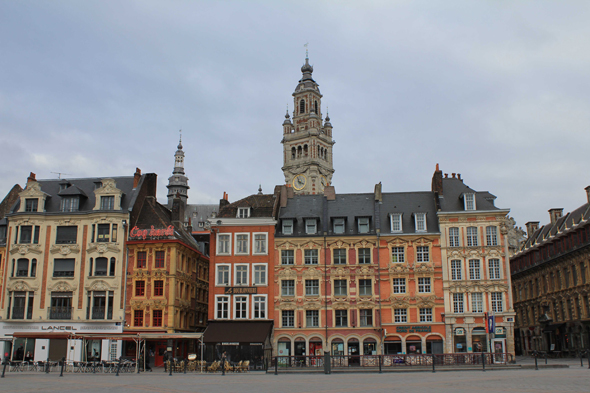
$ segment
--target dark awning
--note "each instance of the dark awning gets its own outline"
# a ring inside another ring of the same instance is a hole
[[[204,333],[203,340],[204,343],[221,343],[226,342],[249,343],[264,343],[271,334],[273,325],[273,321],[210,321]]]

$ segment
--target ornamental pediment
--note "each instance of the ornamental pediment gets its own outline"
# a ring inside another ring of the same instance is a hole
[[[75,244],[70,244],[68,245],[52,245],[49,250],[51,254],[59,254],[63,256],[66,256],[70,254],[77,254],[79,253],[81,249],[79,245]]]
[[[358,269],[357,268],[356,274],[361,276],[365,276],[374,275],[375,271],[374,268],[371,268],[367,266],[363,266]]]
[[[284,242],[279,241],[275,241],[275,248],[278,249],[294,249],[298,247],[290,241],[282,241]]]
[[[19,281],[10,282],[9,280],[7,287],[9,291],[24,291],[26,292],[31,291],[35,291],[39,289],[38,284],[37,282],[26,282],[23,280],[17,280]]]
[[[313,267],[303,271],[303,276],[307,278],[309,277],[314,278],[320,278],[323,276],[323,272],[316,268],[313,268]]]
[[[48,287],[49,291],[54,292],[72,292],[76,290],[77,289],[77,285],[75,281],[69,282],[63,281],[60,281],[56,282],[52,285],[48,285]]]
[[[332,304],[332,309],[337,310],[345,310],[350,308],[350,304],[349,302],[337,301]]]
[[[92,280],[94,281],[89,281],[85,287],[88,291],[109,291],[114,290],[118,288],[118,286],[116,282],[112,285],[107,282],[103,280]]]
[[[410,272],[410,268],[404,263],[390,263],[389,266],[389,273],[395,275],[404,275]]]
[[[294,270],[290,268],[286,268],[279,272],[279,277],[282,278],[296,278],[297,276],[297,272]]]
[[[309,302],[307,301],[304,303],[303,308],[307,310],[317,310],[321,308],[321,302],[313,301],[312,302],[310,298],[309,300],[310,300]],[[308,300],[307,298],[306,300]]]
[[[364,239],[362,240],[357,242],[353,244],[354,247],[359,248],[367,248],[370,246],[376,247],[376,242],[367,240],[368,239]]]
[[[41,246],[37,244],[22,244],[24,245],[20,245],[13,247],[10,248],[10,254],[18,254],[22,255],[31,254],[38,254],[36,255],[42,254]]]
[[[422,306],[423,308],[428,307],[432,307],[436,304],[436,300],[441,300],[443,299],[434,295],[429,295],[431,296],[419,296],[415,298],[417,306]]]
[[[331,242],[328,243],[328,247],[331,248],[346,248],[351,247],[351,243],[343,240],[342,239],[338,239],[338,240]]]
[[[387,240],[388,245],[398,247],[404,247],[408,245],[409,243],[408,241],[402,238],[398,237],[393,237]]]
[[[341,277],[350,275],[350,272],[348,268],[340,267],[336,268],[332,268],[331,274],[334,276]]]
[[[87,252],[88,254],[95,253],[102,254],[100,255],[110,252],[118,253],[122,250],[118,247],[118,243],[91,243],[91,245],[87,248]]]
[[[375,308],[375,303],[370,301],[363,301],[357,303],[357,307],[360,309],[371,309]]]
[[[434,271],[434,267],[433,263],[417,263],[414,265],[414,269],[413,269],[415,273],[433,273]]]
[[[419,237],[413,241],[414,244],[418,246],[425,246],[432,245],[432,240],[425,237]]]
[[[308,241],[300,245],[301,248],[308,249],[315,249],[323,247],[321,242],[309,241]]]
[[[389,300],[393,308],[405,308],[409,306],[410,302],[410,297],[408,296],[400,296],[392,295],[386,300]]]

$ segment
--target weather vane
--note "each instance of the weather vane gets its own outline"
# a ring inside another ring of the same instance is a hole
[[[181,129],[179,130],[180,136],[180,143],[182,139],[182,130]]]
[[[308,43],[309,45],[308,41],[305,45],[304,43],[304,47],[306,48],[306,59],[308,59]]]

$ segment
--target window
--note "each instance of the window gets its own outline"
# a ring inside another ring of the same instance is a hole
[[[253,266],[254,270],[254,284],[257,285],[266,285],[267,280],[266,279],[266,264],[257,264]]]
[[[54,259],[54,270],[53,277],[73,277],[75,270],[75,259]]]
[[[456,313],[463,313],[464,311],[464,303],[463,305],[464,298],[463,293],[453,293],[453,312]]]
[[[77,226],[58,226],[56,232],[56,244],[75,244],[77,241]]]
[[[467,246],[469,247],[473,247],[478,245],[477,232],[477,227],[468,227],[466,228],[467,242]]]
[[[418,292],[421,293],[430,293],[431,291],[431,278],[429,277],[419,277],[418,280]]]
[[[229,297],[227,296],[217,296],[216,308],[217,312],[216,310],[217,319],[228,319],[229,317]]]
[[[248,218],[250,214],[250,208],[244,207],[240,207],[239,209],[238,207],[237,218]]]
[[[79,210],[79,197],[77,196],[73,196],[69,197],[63,197],[61,201],[61,209],[59,209],[63,212],[75,212]]]
[[[161,327],[162,325],[162,310],[154,310],[152,311],[153,317],[153,326],[156,327]]]
[[[407,310],[405,309],[395,309],[394,312],[394,319],[395,323],[407,323]]]
[[[347,327],[348,325],[348,311],[346,310],[335,310],[335,326],[338,327]]]
[[[163,280],[155,280],[154,283],[154,296],[163,296],[164,288],[164,284]]]
[[[358,249],[358,256],[359,260],[358,263],[361,264],[370,264],[371,262],[371,249],[369,248],[362,248]]]
[[[462,280],[462,261],[460,260],[452,260],[451,263],[451,279],[454,280]]]
[[[97,227],[97,242],[109,242],[110,240],[110,224],[98,224]]]
[[[319,327],[319,311],[317,310],[306,310],[306,327]]]
[[[498,292],[493,292],[495,293],[491,293],[491,297],[492,311],[495,312],[502,312],[503,308],[502,293]]]
[[[344,218],[335,218],[333,222],[333,232],[336,234],[343,234],[345,231],[345,222]]]
[[[426,213],[415,213],[415,227],[416,232],[425,232],[427,227],[426,226]]]
[[[429,247],[427,246],[418,246],[416,247],[417,253],[417,262],[429,262]]]
[[[318,263],[318,250],[316,249],[314,250],[304,250],[304,260],[306,265],[317,265]]]
[[[17,260],[17,265],[16,276],[19,277],[28,277],[29,275],[29,260],[24,258],[21,258]]]
[[[236,254],[248,254],[249,252],[248,244],[249,242],[249,235],[247,234],[236,234]]]
[[[145,251],[138,251],[137,254],[137,268],[146,268],[147,262],[147,252]]]
[[[248,285],[248,265],[235,265],[235,285]]]
[[[145,281],[136,281],[135,284],[135,296],[145,296]]]
[[[301,98],[299,105],[299,113],[301,114],[305,113],[305,101],[302,99]]]
[[[291,219],[286,219],[282,220],[282,230],[283,234],[288,235],[293,234],[293,220]]]
[[[393,292],[396,293],[405,293],[406,291],[406,282],[405,278],[394,278],[393,281]]]
[[[294,250],[282,250],[281,253],[281,264],[284,265],[293,265],[294,263]]]
[[[391,248],[392,252],[392,263],[403,263],[405,262],[405,258],[404,247],[393,247]]]
[[[101,196],[100,201],[100,210],[113,210],[114,208],[114,196]]]
[[[294,310],[282,310],[282,327],[294,327],[295,325],[295,320]]]
[[[372,295],[372,280],[368,279],[360,279],[359,282],[359,295],[362,296],[368,296]]]
[[[483,311],[483,294],[481,293],[472,293],[471,295],[472,305],[472,309],[471,311],[475,313],[482,313]]]
[[[217,236],[218,241],[217,254],[220,255],[225,254],[229,254],[231,253],[230,242],[230,235],[228,234],[218,234],[218,238]]]
[[[370,228],[369,219],[370,218],[364,217],[358,219],[358,229],[359,233],[369,233]]]
[[[466,193],[468,194],[464,194],[464,206],[465,210],[475,210],[475,194],[471,193]]]
[[[253,300],[254,314],[253,318],[256,319],[266,319],[266,297],[264,296],[253,296]]]
[[[100,257],[95,259],[95,268],[94,275],[97,276],[107,276],[108,266],[108,259],[104,257]]]
[[[29,244],[32,242],[33,234],[33,226],[27,225],[22,225],[24,226],[20,226],[20,238],[19,243],[24,244]]]
[[[587,283],[586,274],[586,266],[583,262],[581,263],[580,264],[580,276],[582,284],[586,284]],[[587,311],[590,312],[590,310]]]
[[[267,252],[267,235],[258,233],[259,234],[254,234],[254,254],[266,254]]]
[[[360,326],[363,327],[368,327],[373,326],[373,319],[372,310],[370,309],[361,309],[360,312]]]
[[[29,198],[25,199],[25,212],[37,212],[38,210],[38,200],[37,198],[33,199],[27,199]]]
[[[458,247],[460,246],[459,241],[459,228],[455,227],[451,227],[450,229],[449,227],[449,247]]]
[[[335,249],[333,250],[334,260],[334,264],[346,264],[346,249]]]
[[[165,266],[165,251],[156,251],[155,254],[155,268],[164,268]]]
[[[489,279],[499,279],[501,278],[500,273],[501,273],[500,268],[500,260],[498,259],[491,259],[488,261],[489,267]]]
[[[469,259],[469,272],[470,280],[479,280],[481,279],[480,268],[480,261],[475,259],[471,259],[470,261]]]
[[[316,219],[306,219],[305,222],[305,228],[306,234],[316,234],[317,232],[317,223]]]
[[[134,310],[134,326],[139,327],[143,326],[143,310]]]
[[[295,294],[295,284],[294,280],[283,280],[281,283],[281,294],[284,296],[294,296]]]
[[[347,281],[345,280],[334,280],[334,295],[337,296],[346,296],[347,294]]]
[[[308,296],[319,296],[319,280],[305,280],[305,295]]]
[[[498,245],[497,238],[497,227],[493,226],[487,226],[486,229],[486,242],[487,246],[496,246]]]
[[[217,285],[229,285],[230,280],[229,277],[229,271],[230,267],[227,265],[218,265],[216,266],[217,272]]]
[[[49,319],[58,319],[67,320],[71,319],[72,313],[72,292],[53,292],[51,295],[51,303]]]
[[[391,227],[391,231],[394,232],[401,232],[402,230],[402,219],[401,221],[402,215],[399,213],[394,213],[390,215]]]
[[[247,319],[247,303],[248,297],[246,296],[235,296],[234,301],[235,299],[235,319]]]
[[[420,308],[419,315],[419,321],[422,322],[431,322],[433,321],[432,316],[432,308]]]

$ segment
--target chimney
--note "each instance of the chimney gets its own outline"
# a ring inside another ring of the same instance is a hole
[[[533,221],[535,222],[528,222],[524,225],[526,225],[527,233],[527,238],[530,238],[539,227],[539,222],[537,221]]]
[[[458,172],[457,177],[458,179],[462,181],[461,174],[459,173]]]
[[[550,215],[551,224],[555,224],[556,223],[558,219],[562,217],[563,209],[564,208],[551,208],[553,209],[549,209],[548,211]]]
[[[375,187],[374,196],[375,194],[375,201],[380,202],[382,202],[382,184],[381,182],[375,185]]]
[[[32,172],[30,172],[30,174],[28,178],[27,179],[27,183],[29,182],[36,181],[36,174]]]
[[[182,228],[184,223],[184,210],[185,206],[180,197],[179,193],[176,193],[175,197],[174,197],[172,205],[172,209],[171,220],[174,225],[179,228]]]
[[[587,195],[588,203],[590,203],[590,186],[588,186],[585,188]]]
[[[135,171],[134,176],[133,189],[136,189],[138,185],[141,175],[141,170],[138,168],[136,168],[136,173]]]
[[[456,173],[452,173],[452,178],[456,178]]]
[[[187,230],[190,235],[192,232],[192,222],[190,217],[189,216]]]
[[[220,199],[219,208],[220,212],[222,208],[228,205],[229,205],[228,196],[229,195],[225,192],[224,191],[222,199]]]
[[[324,196],[326,196],[327,200],[335,200],[335,187],[333,186],[326,186],[324,189]]]
[[[437,162],[435,171],[433,175],[432,180],[431,191],[440,195],[443,195],[442,171],[439,169],[439,165]]]

